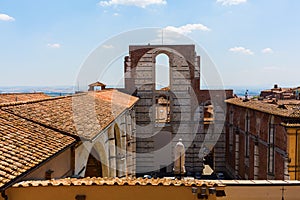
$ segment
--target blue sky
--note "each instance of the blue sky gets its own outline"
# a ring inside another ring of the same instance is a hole
[[[299,64],[300,30],[300,1],[294,0],[157,0],[108,0],[62,1],[55,0],[47,1],[25,0],[21,1],[9,0],[0,0],[0,86],[44,86],[75,85],[77,76],[81,69],[83,64],[92,51],[111,38],[126,31],[148,27],[158,27],[179,32],[190,38],[203,47],[215,64],[221,76],[225,86],[255,86],[270,87],[275,83],[284,86],[298,86],[300,70]],[[123,68],[121,61],[118,66],[103,80],[108,84],[113,84],[117,76],[122,76]],[[132,41],[125,41],[129,45]]]

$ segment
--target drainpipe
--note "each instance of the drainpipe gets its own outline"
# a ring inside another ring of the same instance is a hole
[[[1,193],[2,198],[4,198],[4,200],[8,200],[8,196],[5,194],[5,190],[4,189]]]
[[[300,130],[296,130],[296,135],[295,150],[295,180],[297,180],[297,176],[298,174],[297,170],[299,162],[298,155],[298,150],[299,152],[298,145],[298,131]]]

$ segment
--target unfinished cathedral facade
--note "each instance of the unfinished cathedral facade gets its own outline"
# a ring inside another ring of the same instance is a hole
[[[125,89],[129,93],[139,97],[139,100],[135,106],[136,116],[136,170],[137,174],[159,173],[161,175],[167,175],[172,174],[174,157],[174,147],[180,138],[186,147],[185,158],[185,165],[186,171],[191,173],[202,172],[204,156],[199,154],[203,149],[203,142],[206,136],[206,132],[204,126],[204,113],[205,105],[203,101],[207,95],[208,91],[201,92],[200,87],[200,56],[198,56],[195,49],[195,45],[134,45],[129,47],[129,56],[126,56],[124,61],[125,81]],[[169,59],[169,64],[168,68],[169,74],[169,85],[163,88],[157,89],[157,82],[156,71],[158,66],[156,66],[156,57],[164,53]],[[213,157],[225,158],[214,151]],[[221,144],[221,148],[225,145]],[[218,152],[224,151],[222,149]]]

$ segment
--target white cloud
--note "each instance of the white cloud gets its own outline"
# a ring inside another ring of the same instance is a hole
[[[106,49],[111,49],[115,47],[112,45],[102,45],[102,47]]]
[[[12,17],[6,14],[1,14],[0,12],[0,21],[14,21],[16,20]]]
[[[248,1],[246,0],[217,0],[217,3],[220,3],[225,6],[236,5],[243,3],[245,3]]]
[[[186,24],[188,25],[180,26],[181,27],[168,26],[164,29],[168,31],[172,31],[182,34],[186,34],[191,33],[191,32],[196,30],[205,31],[209,31],[211,30],[207,27],[201,24]]]
[[[114,13],[113,16],[120,16],[120,14],[118,13]]]
[[[100,1],[98,4],[101,6],[107,6],[120,5],[135,6],[144,8],[150,5],[163,5],[167,4],[167,1],[165,0],[110,0],[108,1]]]
[[[247,49],[243,47],[232,47],[234,48],[230,48],[229,51],[237,53],[239,53],[247,55],[253,55],[254,53],[249,49]]]
[[[50,48],[60,48],[61,46],[62,45],[58,43],[54,43],[52,44],[48,44],[46,45]]]
[[[271,54],[275,52],[270,48],[265,48],[264,50],[263,48],[261,52],[265,54]]]

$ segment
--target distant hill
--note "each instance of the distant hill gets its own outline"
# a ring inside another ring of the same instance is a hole
[[[75,86],[13,86],[11,87],[0,87],[0,93],[26,93],[43,92],[52,96],[57,96],[76,93],[75,92],[76,89]],[[235,94],[238,96],[244,96],[247,89],[248,89],[248,92],[249,96],[255,96],[259,95],[261,90],[266,89],[264,88],[258,87],[254,87],[228,86],[230,87],[225,87],[223,88],[229,89],[233,89]],[[109,88],[119,88],[120,86],[114,87],[116,86],[106,86]]]
[[[70,94],[73,94],[75,90],[73,86],[32,86],[13,86],[11,87],[0,87],[0,93],[29,93],[42,92],[47,94],[51,96],[58,96]]]

